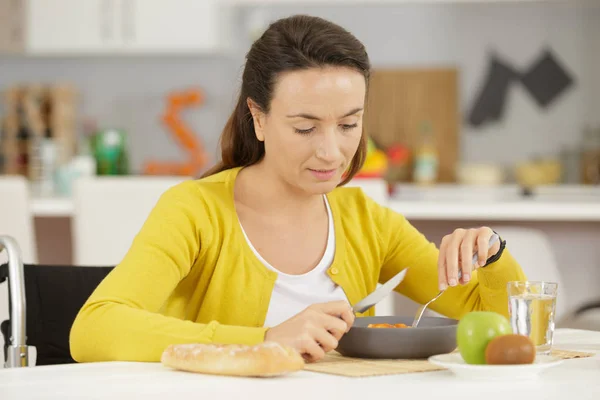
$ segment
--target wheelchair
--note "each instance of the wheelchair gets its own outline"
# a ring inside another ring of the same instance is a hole
[[[5,249],[8,254],[8,262],[0,266],[0,284],[8,280],[9,304],[9,319],[0,323],[0,330],[4,339],[4,363],[6,368],[29,367],[30,363],[28,352],[29,347],[35,347],[37,355],[35,365],[51,365],[76,363],[70,354],[69,337],[71,327],[80,309],[95,289],[115,266],[71,266],[23,264],[19,247],[15,240],[8,236],[0,236],[0,253]]]

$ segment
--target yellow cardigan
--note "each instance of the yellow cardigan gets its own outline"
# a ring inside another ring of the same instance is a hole
[[[263,326],[272,291],[277,275],[262,265],[252,252],[244,237],[235,212],[233,196],[234,182],[238,172],[236,168],[203,179],[184,182],[164,193],[147,219],[121,263],[100,284],[79,312],[71,331],[70,344],[73,357],[78,362],[117,360],[158,362],[165,347],[172,343],[209,342],[252,344],[263,341],[267,327]],[[377,204],[356,188],[337,188],[327,195],[334,218],[336,241],[335,258],[327,273],[345,292],[351,305],[376,288],[377,282],[384,282],[404,268],[411,267],[397,291],[419,303],[426,302],[438,293],[437,249],[401,215]],[[492,310],[508,315],[506,282],[525,279],[524,273],[506,249],[498,261],[472,274],[472,280],[466,285],[451,288],[430,307],[435,311],[455,319],[472,310]],[[364,314],[372,315],[373,308]]]

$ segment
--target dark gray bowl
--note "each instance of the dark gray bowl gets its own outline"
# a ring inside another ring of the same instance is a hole
[[[375,323],[387,323],[391,324],[402,323],[411,326],[413,317],[385,316],[378,317],[366,317],[356,318],[352,328],[341,339],[336,351],[345,356],[349,357],[379,359],[424,359],[433,355],[449,353],[456,349],[456,335],[458,320],[437,317],[423,317],[417,328],[367,328],[368,324]]]

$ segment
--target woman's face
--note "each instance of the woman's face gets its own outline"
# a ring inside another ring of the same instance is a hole
[[[361,136],[366,87],[364,76],[360,73],[348,68],[338,68],[328,67],[289,72],[280,75],[275,86],[269,113],[263,114],[249,102],[254,118],[255,131],[258,139],[264,141],[265,149],[264,165],[287,184],[307,194],[324,194],[334,189],[340,182],[358,148]]]

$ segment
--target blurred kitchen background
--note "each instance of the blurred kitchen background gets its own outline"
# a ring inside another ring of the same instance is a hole
[[[328,0],[0,0],[0,79],[1,103],[0,170],[6,176],[24,176],[27,181],[27,209],[33,224],[27,239],[34,243],[26,257],[40,263],[69,264],[83,262],[99,265],[118,262],[119,258],[85,257],[84,252],[106,253],[107,244],[96,238],[89,239],[101,251],[80,245],[79,232],[99,232],[88,222],[76,222],[82,209],[75,189],[78,178],[96,176],[132,178],[197,176],[216,161],[219,134],[234,105],[246,50],[272,20],[299,12],[334,20],[355,34],[367,47],[374,69],[364,126],[370,137],[370,154],[364,169],[352,184],[363,186],[374,198],[404,214],[435,243],[455,228],[488,225],[505,237],[531,278],[560,281],[559,305],[566,324],[600,328],[600,317],[586,308],[600,300],[600,21],[599,0]],[[127,212],[117,203],[106,211],[123,224]],[[98,218],[108,233],[122,229],[105,214]],[[7,219],[16,215],[0,195],[0,207],[9,208]],[[404,306],[403,299],[395,299],[395,313]],[[0,233],[12,234],[3,224],[0,210]]]

